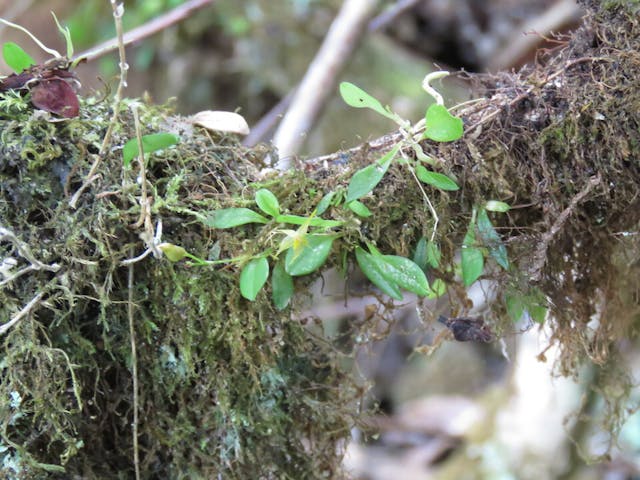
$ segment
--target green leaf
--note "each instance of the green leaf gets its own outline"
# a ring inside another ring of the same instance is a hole
[[[372,216],[372,212],[361,202],[357,200],[353,200],[346,205],[351,210],[357,215],[364,218]]]
[[[418,242],[413,256],[413,260],[423,271],[427,269],[428,265],[427,250],[427,242],[426,238],[422,237]]]
[[[325,262],[330,252],[335,237],[331,235],[309,234],[306,238],[306,244],[299,251],[295,251],[294,248],[288,248],[285,260],[285,269],[288,274],[294,276],[305,275],[311,273],[321,267]]]
[[[471,224],[465,236],[462,247],[461,256],[461,263],[463,282],[464,286],[469,286],[479,278],[483,271],[484,265],[484,257],[481,249],[474,246],[476,242],[475,237],[474,225]]]
[[[424,137],[439,142],[447,142],[454,141],[462,137],[463,133],[463,123],[461,119],[450,114],[446,108],[442,105],[436,104],[432,104],[428,109],[425,116],[425,128]]]
[[[416,165],[416,175],[422,182],[428,184],[445,191],[454,191],[459,190],[459,186],[452,179],[445,175],[428,170],[423,165]]]
[[[531,305],[528,310],[530,315],[534,322],[539,324],[543,324],[547,316],[548,310],[545,306],[539,305]]]
[[[368,108],[390,119],[395,121],[395,116],[376,99],[355,85],[349,82],[342,82],[339,86],[340,93],[344,101],[350,106],[357,108]]]
[[[274,268],[272,274],[271,282],[272,288],[272,300],[277,310],[282,310],[287,307],[294,292],[294,286],[292,277],[286,272],[282,262],[278,262]]]
[[[438,244],[430,240],[427,244],[427,262],[431,267],[436,269],[440,267],[441,253]]]
[[[431,293],[428,298],[436,298],[441,296],[445,294],[447,290],[447,285],[442,279],[438,278],[436,279],[435,279],[431,285]]]
[[[513,322],[519,321],[524,313],[525,307],[525,300],[523,296],[519,295],[510,295],[506,297],[506,307],[507,313],[510,318]]]
[[[256,212],[247,208],[229,208],[212,212],[212,214],[204,220],[204,224],[209,227],[222,229],[229,228],[250,223],[268,223],[268,219]]]
[[[240,276],[240,290],[243,297],[251,301],[254,301],[257,295],[264,285],[267,280],[269,273],[269,267],[267,259],[264,256],[259,258],[253,259],[246,264],[242,270]]]
[[[418,265],[408,258],[392,255],[385,255],[381,257],[382,261],[381,265],[383,274],[386,279],[391,282],[406,290],[421,296],[426,296],[431,292],[424,272]]]
[[[157,246],[171,262],[177,262],[183,259],[187,254],[186,250],[182,247],[169,243],[164,242]]]
[[[347,196],[345,202],[349,203],[362,197],[372,191],[381,180],[391,164],[393,159],[399,150],[400,145],[396,145],[394,148],[373,164],[366,167],[356,172],[351,179],[347,191]]]
[[[384,274],[382,264],[385,262],[379,257],[377,257],[367,252],[360,247],[356,247],[355,253],[357,262],[360,268],[370,281],[384,293],[390,297],[399,300],[403,299],[400,289],[397,284],[387,278]]]
[[[256,192],[255,197],[256,203],[261,210],[265,213],[273,217],[279,216],[280,208],[279,203],[277,198],[272,192],[267,189],[261,189]]]
[[[489,253],[503,269],[508,270],[509,266],[508,256],[506,248],[491,222],[485,209],[481,209],[478,214],[477,222],[478,232],[484,245],[489,249]]]
[[[3,44],[3,57],[6,64],[16,73],[20,73],[24,70],[36,64],[35,60],[17,44],[13,42],[7,42]]]
[[[493,200],[491,200],[486,203],[485,208],[488,211],[498,212],[502,213],[506,212],[510,210],[510,205],[504,202]]]
[[[323,196],[323,197],[318,204],[316,208],[316,215],[321,216],[331,205],[334,197],[336,193],[335,191],[332,191]]]
[[[345,222],[333,220],[327,220],[316,217],[311,218],[302,216],[294,215],[279,215],[275,217],[276,221],[280,223],[287,223],[297,225],[303,225],[306,223],[310,226],[315,226],[325,228],[330,228],[340,226]]]
[[[180,141],[180,137],[176,134],[164,133],[155,133],[155,134],[142,135],[142,144],[144,154],[148,154],[168,147],[176,144]],[[123,162],[125,166],[128,166],[135,157],[138,156],[139,151],[137,138],[133,138],[125,143],[123,150]]]

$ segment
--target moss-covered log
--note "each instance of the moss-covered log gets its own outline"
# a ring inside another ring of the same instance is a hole
[[[3,475],[36,478],[131,478],[134,467],[132,422],[137,411],[139,467],[144,478],[329,478],[339,476],[340,447],[357,420],[359,389],[341,369],[337,349],[292,318],[292,310],[276,311],[267,288],[251,303],[240,296],[237,268],[170,261],[155,253],[153,239],[162,223],[162,240],[180,246],[200,258],[210,260],[256,254],[267,248],[276,249],[272,224],[217,230],[207,227],[210,213],[219,208],[251,206],[255,190],[266,186],[278,197],[283,212],[309,216],[324,193],[346,186],[352,174],[399,140],[394,134],[354,150],[302,163],[288,174],[259,177],[266,149],[244,150],[233,138],[207,132],[159,107],[139,106],[143,133],[174,132],[182,138],[178,146],[149,156],[144,177],[136,165],[123,168],[121,146],[136,135],[129,101],[121,102],[119,119],[97,175],[72,207],[69,199],[80,189],[99,150],[110,119],[109,105],[94,99],[83,99],[80,117],[56,123],[33,112],[27,98],[9,91],[0,97],[0,260],[0,307],[2,354],[0,361],[0,445],[6,458]],[[464,139],[444,147],[425,142],[424,150],[463,187],[457,192],[429,191],[429,198],[440,218],[436,231],[446,264],[451,265],[465,235],[473,207],[495,198],[519,207],[495,219],[515,266],[508,271],[488,270],[501,289],[494,307],[496,318],[503,318],[508,296],[516,292],[543,298],[552,312],[554,339],[562,345],[567,373],[586,358],[606,367],[616,341],[636,335],[638,320],[638,240],[640,165],[640,24],[634,4],[620,6],[604,3],[591,13],[561,51],[553,52],[534,69],[517,75],[476,77],[483,99],[457,112],[467,124]],[[385,253],[410,256],[417,240],[433,230],[434,220],[412,175],[398,164],[364,202],[374,215],[362,220],[348,209],[332,208],[324,216],[342,221],[328,264],[341,268],[357,246],[368,240]],[[464,293],[446,267],[432,273],[448,283],[454,309],[464,310]],[[135,342],[137,375],[132,375],[132,338]],[[295,285],[303,298],[306,285],[304,277]],[[147,249],[153,253],[136,261],[129,261]],[[134,400],[134,377],[140,395]],[[598,312],[598,325],[588,324]]]

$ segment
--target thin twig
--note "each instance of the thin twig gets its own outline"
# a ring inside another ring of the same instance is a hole
[[[214,2],[216,0],[191,0],[152,20],[126,33],[123,38],[122,45],[126,46],[132,43],[142,40],[166,29],[172,25],[177,23],[189,17],[196,11]],[[75,56],[73,61],[84,58],[88,61],[96,59],[119,48],[119,41],[117,36]]]
[[[292,156],[298,152],[304,141],[304,134],[308,132],[325,105],[329,96],[333,94],[335,84],[339,73],[354,50],[365,29],[377,3],[373,0],[346,0],[330,28],[320,49],[311,64],[294,96],[291,106],[279,126],[274,137],[274,144],[278,150],[280,159],[275,166],[280,170],[288,170],[292,164]]]
[[[11,320],[4,324],[0,326],[0,335],[5,333],[16,324],[32,310],[42,299],[44,295],[44,292],[40,292],[27,303],[19,312],[15,314]]]
[[[134,279],[134,264],[128,264],[128,314],[130,338],[131,357],[132,367],[133,399],[133,420],[132,425],[133,447],[133,458],[136,480],[140,480],[140,469],[139,452],[138,433],[139,411],[139,402],[137,362],[137,353],[135,332],[133,311],[134,305],[133,301]],[[132,248],[130,255],[134,254]]]
[[[591,190],[601,182],[600,175],[591,177],[586,185],[577,195],[573,197],[569,205],[558,216],[548,231],[544,233],[533,257],[533,264],[529,271],[530,279],[535,282],[539,280],[546,261],[547,251],[552,241],[561,229],[578,204],[591,192]]]
[[[69,202],[71,208],[75,208],[78,201],[81,195],[95,180],[97,171],[103,157],[106,153],[110,142],[113,130],[118,120],[119,109],[123,91],[127,84],[127,72],[129,67],[126,61],[123,34],[122,17],[124,13],[124,9],[123,4],[116,4],[116,0],[110,0],[113,12],[114,21],[118,40],[119,52],[120,79],[114,98],[112,108],[113,112],[99,152],[95,157],[94,162],[91,167],[82,186],[78,189]]]

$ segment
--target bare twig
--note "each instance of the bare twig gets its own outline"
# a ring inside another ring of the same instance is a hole
[[[189,17],[196,11],[213,3],[216,0],[191,0],[152,20],[126,33],[123,38],[122,44],[126,46],[132,43],[145,39]],[[100,57],[117,49],[119,45],[118,37],[115,37],[75,56],[74,60],[85,58],[90,61]]]
[[[128,264],[128,314],[130,337],[131,358],[132,366],[133,400],[133,420],[132,425],[133,447],[133,458],[135,473],[135,479],[140,480],[140,469],[139,452],[138,433],[139,411],[139,393],[137,363],[137,355],[135,331],[133,310],[134,306],[133,300],[134,280],[134,264]]]
[[[0,326],[0,335],[5,333],[16,324],[32,310],[42,299],[44,295],[44,292],[40,292],[34,297],[17,313],[6,323]]]
[[[537,247],[533,259],[533,266],[529,269],[530,275],[530,279],[535,282],[540,279],[546,261],[547,251],[553,239],[558,233],[576,207],[591,191],[591,190],[601,182],[600,175],[591,177],[586,185],[577,195],[573,197],[569,205],[558,216],[548,231],[543,234],[540,244]]]
[[[583,12],[574,0],[559,0],[540,15],[535,17],[526,23],[519,25],[514,29],[518,31],[509,37],[513,39],[502,49],[494,53],[487,61],[487,68],[492,71],[498,71],[515,65],[529,53],[534,50],[540,43],[540,35],[546,35],[580,19]],[[523,34],[519,32],[535,32],[539,35]]]
[[[113,112],[99,152],[96,156],[83,184],[72,197],[69,203],[71,208],[75,208],[78,201],[82,193],[95,181],[98,168],[101,163],[103,157],[106,153],[110,142],[113,129],[117,123],[119,110],[123,91],[127,84],[127,72],[129,67],[126,62],[126,58],[123,37],[122,17],[124,13],[124,8],[123,4],[117,4],[115,0],[110,0],[112,8],[118,41],[119,48],[120,70],[120,77],[118,86],[113,101]]]
[[[354,50],[377,3],[375,0],[346,0],[331,27],[318,53],[312,62],[294,96],[291,107],[280,124],[274,137],[274,144],[278,150],[280,159],[275,167],[282,170],[290,169],[292,162],[291,156],[298,152],[304,140],[303,136],[310,128],[327,102],[328,96],[332,94],[339,72]]]

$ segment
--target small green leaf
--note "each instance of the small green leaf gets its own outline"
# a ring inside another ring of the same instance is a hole
[[[310,226],[313,226],[325,228],[331,228],[343,225],[344,222],[340,221],[332,220],[327,220],[316,217],[311,218],[302,216],[294,215],[279,215],[275,217],[276,221],[280,223],[287,223],[297,225],[304,225],[305,223]]]
[[[422,237],[418,242],[413,256],[413,260],[423,271],[427,269],[428,265],[427,252],[427,241],[425,237]]]
[[[474,246],[476,242],[475,237],[474,225],[471,224],[465,236],[462,247],[461,254],[461,263],[463,282],[464,286],[469,286],[479,278],[483,271],[484,265],[484,257],[481,249]]]
[[[437,298],[445,294],[447,290],[447,285],[442,279],[438,278],[433,281],[431,285],[431,292],[428,298]]]
[[[357,262],[360,268],[367,278],[384,293],[390,297],[399,300],[403,299],[400,289],[397,284],[390,280],[384,275],[382,265],[384,262],[379,258],[367,252],[360,247],[356,247],[355,253]]]
[[[186,250],[182,247],[169,243],[164,242],[157,246],[171,262],[177,262],[183,259],[187,254]]]
[[[294,248],[288,248],[285,260],[285,269],[288,274],[294,276],[305,275],[311,273],[321,267],[325,262],[330,252],[335,236],[330,235],[310,234],[306,236],[306,244],[299,251],[295,251]]]
[[[286,272],[282,262],[278,262],[274,268],[272,274],[271,282],[272,288],[272,300],[277,310],[282,310],[287,307],[294,292],[294,286],[292,277]]]
[[[254,301],[257,295],[264,285],[267,280],[269,273],[269,267],[267,259],[264,256],[259,258],[253,259],[246,264],[242,270],[240,276],[240,290],[243,297],[251,301]]]
[[[357,108],[369,108],[390,119],[395,121],[395,116],[376,99],[355,85],[349,82],[341,82],[339,88],[340,94],[345,102],[350,106]]]
[[[439,246],[434,242],[430,240],[427,244],[427,262],[431,267],[436,269],[440,267],[441,253]]]
[[[212,214],[205,219],[204,224],[209,227],[222,229],[229,228],[250,223],[268,223],[268,219],[256,212],[247,208],[229,208],[212,212]]]
[[[444,105],[432,104],[428,109],[425,116],[425,128],[424,137],[439,142],[448,142],[457,140],[463,136],[463,123],[461,119],[450,114]]]
[[[428,170],[423,165],[416,165],[416,175],[423,183],[431,185],[439,189],[447,191],[454,191],[459,190],[459,186],[452,179],[445,175]]]
[[[489,253],[503,269],[508,270],[509,268],[509,264],[507,250],[498,234],[492,224],[485,209],[480,209],[477,220],[478,232],[484,245],[489,249]]]
[[[490,211],[503,213],[509,211],[511,207],[510,206],[510,205],[504,202],[493,200],[491,200],[486,203],[485,208],[486,210]]]
[[[430,290],[427,279],[422,269],[410,259],[404,257],[392,255],[383,255],[381,265],[383,274],[387,280],[406,290],[421,296],[427,296],[430,292]]]
[[[545,306],[539,305],[531,305],[529,308],[529,313],[533,321],[539,324],[543,324],[547,316],[548,310]]]
[[[20,73],[24,70],[36,64],[33,58],[23,50],[20,46],[13,42],[7,42],[3,44],[3,57],[6,64],[16,73]]]
[[[347,191],[346,203],[359,199],[372,191],[381,180],[391,164],[393,159],[399,150],[400,145],[396,145],[394,148],[373,164],[366,167],[356,172],[351,179]]]
[[[525,307],[525,300],[523,296],[519,295],[510,295],[506,297],[506,307],[507,313],[510,318],[513,322],[519,321],[524,313]]]
[[[353,200],[347,204],[347,207],[357,215],[364,218],[372,216],[372,212],[361,202],[357,200]]]
[[[176,144],[180,141],[180,137],[178,135],[167,133],[155,133],[155,134],[142,135],[142,144],[144,154],[148,154],[168,147]],[[131,161],[138,155],[139,151],[137,138],[133,138],[125,143],[123,150],[123,162],[125,166],[130,165]]]
[[[267,189],[261,189],[256,192],[255,197],[256,203],[261,210],[265,213],[273,217],[279,216],[280,208],[279,203],[277,198],[272,192]]]
[[[335,191],[332,191],[323,196],[323,197],[318,204],[316,208],[316,215],[321,216],[331,205],[334,197],[336,193]]]

